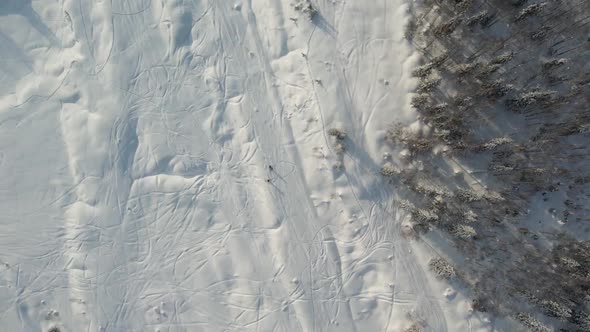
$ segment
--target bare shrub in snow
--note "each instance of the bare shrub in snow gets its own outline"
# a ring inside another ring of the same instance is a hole
[[[532,331],[537,332],[551,332],[551,330],[545,326],[538,320],[530,315],[531,314],[521,312],[516,315],[516,317],[521,323]]]
[[[311,19],[312,19],[317,15],[317,11],[313,5],[312,4],[310,0],[301,0],[294,5],[294,9],[303,13],[309,17]]]
[[[430,260],[429,265],[430,270],[432,270],[438,278],[448,279],[454,277],[456,274],[455,269],[444,259],[440,257],[436,258],[434,258]]]
[[[344,140],[347,136],[347,135],[343,130],[335,128],[330,128],[327,133],[331,136],[337,139],[338,140]]]
[[[406,313],[408,320],[413,323],[412,324],[407,330],[404,330],[404,332],[421,332],[428,324],[422,313],[417,311],[416,308],[414,308],[412,309]]]

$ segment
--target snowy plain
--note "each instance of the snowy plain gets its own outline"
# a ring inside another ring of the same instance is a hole
[[[433,249],[401,236],[405,216],[392,203],[397,191],[379,176],[386,150],[382,138],[392,121],[411,123],[417,118],[409,106],[410,94],[416,83],[409,74],[420,59],[403,37],[403,27],[408,14],[406,1],[321,0],[313,3],[319,13],[311,20],[286,0],[4,0],[0,2],[0,284],[0,331],[118,331],[403,331],[416,319],[422,320],[426,331],[490,331],[485,319],[472,316],[467,295],[427,273],[428,260],[437,254]],[[327,130],[338,127],[347,133],[344,153],[337,152]]]

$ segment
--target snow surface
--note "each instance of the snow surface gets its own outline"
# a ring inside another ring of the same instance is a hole
[[[467,295],[428,273],[428,260],[437,254],[433,249],[400,236],[404,216],[393,208],[395,190],[378,175],[385,151],[382,138],[390,122],[412,123],[417,117],[409,106],[410,94],[416,83],[409,75],[419,59],[402,36],[408,8],[404,0],[363,1],[323,0],[313,3],[319,12],[311,21],[287,0],[208,1],[204,0],[1,0],[0,5],[0,211],[0,322],[2,331],[46,331],[55,326],[66,331],[400,331],[421,320],[425,331],[489,331],[489,323],[472,315]],[[336,127],[346,131],[345,152],[339,154],[327,130]]]

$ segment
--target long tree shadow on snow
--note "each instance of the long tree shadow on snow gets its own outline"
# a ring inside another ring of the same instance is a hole
[[[0,3],[0,17],[10,15],[20,15],[26,18],[30,25],[39,33],[50,42],[52,46],[60,46],[60,42],[56,36],[43,21],[37,12],[33,9],[31,0],[2,0]]]
[[[325,33],[331,37],[336,38],[337,33],[335,28],[325,19],[325,17],[318,12],[316,12],[312,17],[311,19],[312,23]]]
[[[32,71],[32,63],[30,59],[16,43],[7,35],[1,31],[0,32],[0,54],[0,59],[4,60],[0,62],[0,71],[4,73],[9,77],[17,80]]]

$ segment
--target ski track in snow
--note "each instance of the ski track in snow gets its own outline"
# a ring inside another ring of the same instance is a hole
[[[71,331],[399,331],[408,326],[406,313],[413,310],[426,322],[426,331],[447,331],[447,321],[467,319],[449,317],[451,309],[425,270],[424,259],[412,250],[413,244],[399,235],[404,216],[394,208],[395,189],[383,184],[379,174],[383,132],[392,121],[411,121],[415,116],[408,108],[409,74],[415,56],[403,39],[405,1],[317,1],[318,15],[311,21],[283,0],[208,1],[204,0],[63,0],[43,1],[7,0],[0,4],[0,137],[1,200],[3,232],[0,237],[0,322],[11,331],[45,331],[53,325]],[[339,158],[326,131],[337,126],[347,131],[346,152]]]

